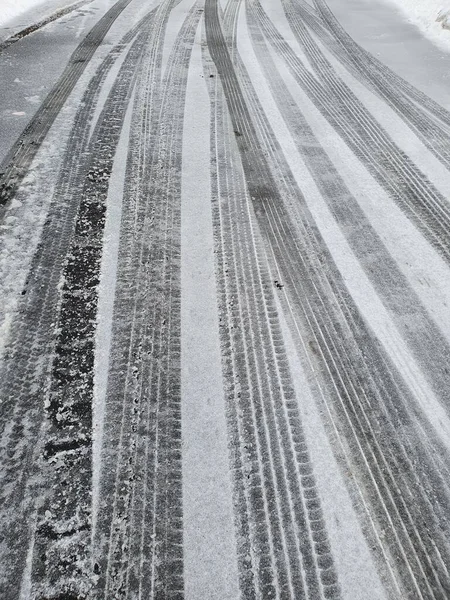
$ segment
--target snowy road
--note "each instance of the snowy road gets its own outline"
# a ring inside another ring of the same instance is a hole
[[[336,18],[353,0],[97,0],[64,5],[0,43],[0,73],[10,84],[0,94],[0,598],[5,600],[160,599],[449,600],[450,591],[450,115],[431,81],[429,96],[358,43]],[[22,95],[12,86],[14,72],[27,87]],[[40,81],[38,66],[48,54],[50,67]]]

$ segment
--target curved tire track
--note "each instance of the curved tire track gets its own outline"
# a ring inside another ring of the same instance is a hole
[[[228,285],[222,291],[222,312],[226,318],[224,348],[230,348],[231,356],[225,353],[225,369],[232,386],[228,393],[230,426],[234,449],[237,521],[243,542],[247,537],[250,551],[243,560],[244,548],[240,548],[240,565],[243,593],[259,594],[263,597],[339,598],[340,594],[314,480],[282,344],[269,282],[261,280],[262,259],[261,250],[256,247],[252,226],[246,233],[243,216],[248,220],[245,193],[229,187],[227,175],[218,168],[218,183],[220,192],[217,202],[221,207],[226,199],[237,198],[236,216],[228,216],[226,207],[220,210],[217,227],[223,237],[232,239],[221,251],[222,269]],[[281,198],[262,154],[257,151],[259,143],[220,25],[217,4],[210,0],[206,4],[205,20],[208,48],[221,80],[241,158],[249,194],[260,226],[264,220],[264,206],[269,200],[279,202]],[[228,161],[219,151],[217,161],[219,165]],[[297,540],[290,538],[291,531],[297,531]],[[249,566],[253,569],[250,582]],[[236,167],[224,170],[234,172]]]

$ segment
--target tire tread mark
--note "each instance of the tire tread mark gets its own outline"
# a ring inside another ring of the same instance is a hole
[[[46,414],[45,441],[42,470],[46,473],[49,490],[38,518],[34,544],[33,585],[35,598],[46,597],[49,592],[80,595],[87,593],[91,586],[91,554],[90,542],[91,528],[90,483],[92,476],[92,412],[96,318],[103,236],[109,179],[124,119],[148,33],[140,33],[129,51],[108,96],[92,137],[88,151],[89,161],[86,179],[82,190],[74,234],[63,270],[63,284]],[[45,450],[50,446],[58,448],[69,447],[69,451],[59,451],[55,468],[54,454]],[[61,549],[59,540],[61,536],[65,536],[65,544]]]
[[[258,311],[248,293],[246,311],[244,299],[240,301],[242,316],[232,323],[232,339],[238,355],[239,345],[247,346],[247,356],[237,361],[235,377],[240,381],[245,381],[247,371],[252,378],[252,362],[248,360],[258,347],[262,347],[262,353],[256,353],[260,383],[266,380],[261,392],[262,409],[252,397],[258,388],[258,380],[250,378],[251,387],[241,384],[241,411],[248,414],[241,429],[250,437],[243,447],[254,447],[253,435],[256,441],[255,471],[262,474],[256,479],[270,491],[270,473],[265,465],[272,462],[275,474],[273,483],[281,500],[270,509],[270,521],[279,519],[281,535],[289,541],[289,527],[293,526],[302,541],[300,548],[285,546],[285,567],[281,571],[277,547],[281,541],[276,538],[277,530],[272,530],[272,538],[276,554],[266,558],[271,561],[272,581],[265,579],[271,572],[255,560],[254,577],[261,577],[260,586],[270,585],[265,592],[261,587],[262,597],[272,597],[274,592],[282,597],[292,597],[292,589],[297,597],[317,597],[319,593],[330,598],[340,597],[331,555],[323,560],[315,555],[314,542],[314,529],[321,521],[319,503],[315,503],[317,511],[308,512],[307,520],[298,498],[315,486],[312,474],[299,475],[297,470],[299,455],[293,456],[293,449],[284,439],[291,428],[297,436],[301,435],[295,401],[287,395],[282,402],[278,398],[280,386],[267,380],[267,367],[274,363],[269,359],[270,351],[265,339],[270,338],[270,332],[263,333],[265,317],[253,317],[253,328],[246,341],[238,341],[242,318],[246,328],[247,320],[252,321],[252,315],[258,315]],[[277,194],[274,186],[266,186],[270,171],[260,164],[261,156],[255,157],[254,151],[259,145],[234,69],[232,65],[218,19],[217,8],[213,2],[207,2],[205,15],[208,47],[221,79],[235,134],[239,133],[237,140],[253,206],[258,216],[259,206],[266,201],[266,194]],[[239,270],[251,281],[253,277],[250,269],[240,266],[229,278],[239,277]],[[288,481],[281,479],[279,475],[283,465],[288,468],[289,476]],[[296,558],[301,556],[302,576],[296,576]],[[285,405],[294,416],[295,426],[293,422],[286,422]],[[280,376],[281,366],[279,371],[269,366],[272,381]],[[285,588],[283,571],[286,567],[291,587]],[[259,506],[258,500],[249,496],[246,511],[251,510],[252,502]],[[267,545],[256,551],[258,556],[268,551]],[[234,252],[242,258],[248,247]],[[239,219],[233,219],[233,229],[242,219],[242,208]],[[305,449],[304,439],[299,438],[299,447]],[[320,533],[326,540],[326,532],[321,524]],[[267,522],[265,526],[270,533],[273,523]],[[267,437],[267,449],[263,443],[264,430]],[[256,519],[259,526],[263,524],[262,515]],[[295,505],[288,509],[290,496]],[[261,335],[260,345],[256,341],[255,335]],[[302,462],[310,462],[305,453]],[[274,339],[272,349],[279,346]],[[250,154],[254,162],[249,166]],[[232,298],[228,300],[233,305],[236,300]],[[309,465],[304,464],[302,468],[309,469]],[[280,365],[287,362],[280,359]]]
[[[1,446],[1,476],[0,519],[5,537],[8,541],[8,556],[2,556],[3,576],[0,582],[0,592],[15,598],[17,585],[20,585],[20,571],[24,563],[28,537],[34,535],[34,499],[42,493],[42,481],[33,476],[43,450],[40,433],[44,416],[44,401],[48,388],[49,367],[55,332],[54,326],[58,313],[59,284],[61,273],[72,235],[82,186],[87,170],[87,149],[90,133],[90,117],[93,113],[102,85],[115,62],[136,34],[135,29],[127,33],[118,45],[113,48],[101,64],[88,86],[76,115],[39,245],[32,260],[27,283],[22,293],[23,297],[13,321],[9,343],[1,365],[0,390],[2,409],[0,416]],[[14,515],[11,507],[17,507]]]
[[[133,193],[126,190],[119,255],[119,271],[113,327],[113,343],[108,386],[103,455],[102,496],[104,500],[99,516],[96,547],[101,571],[98,593],[106,598],[134,594],[138,597],[182,598],[183,593],[180,392],[180,276],[179,270],[180,236],[180,173],[185,94],[189,60],[201,11],[196,3],[191,7],[173,46],[158,94],[153,81],[160,79],[163,42],[167,19],[175,3],[171,1],[161,5],[147,59],[148,71],[141,79],[135,106],[143,110],[135,114],[129,169],[138,175],[138,182],[127,174],[126,181]]]
[[[450,255],[448,251],[450,231],[450,211],[444,197],[434,187],[405,154],[398,148],[353,95],[351,91],[342,83],[329,65],[325,67],[327,74],[331,77],[330,81],[324,79],[321,66],[316,65],[318,79],[314,78],[278,32],[257,0],[253,0],[249,3],[254,9],[256,17],[267,39],[285,61],[295,79],[318,109],[373,176],[381,185],[446,261],[450,261]],[[320,58],[322,66],[324,57]]]

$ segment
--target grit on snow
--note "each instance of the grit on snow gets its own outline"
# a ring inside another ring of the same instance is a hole
[[[450,587],[450,207],[450,56],[432,35],[450,36],[436,19],[439,4],[402,3],[429,37],[407,22],[391,0],[87,0],[8,3],[0,0],[0,335],[0,600],[448,600]]]

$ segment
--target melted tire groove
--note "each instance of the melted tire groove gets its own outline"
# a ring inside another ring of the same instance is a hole
[[[257,136],[228,55],[218,19],[217,9],[210,0],[205,15],[209,49],[219,71],[234,129],[242,134],[237,139],[247,184],[258,223],[273,253],[295,312],[295,317],[305,339],[315,346],[317,367],[334,401],[333,410],[341,435],[346,439],[372,514],[385,535],[385,548],[393,557],[407,598],[445,598],[448,591],[449,542],[446,535],[449,494],[448,487],[435,465],[426,440],[416,425],[409,392],[360,316],[306,208],[302,205],[303,222],[292,223],[263,153],[256,152],[262,142]],[[299,190],[292,189],[289,196],[301,198]],[[414,439],[405,432],[418,432]]]
[[[180,209],[181,159],[185,93],[190,55],[201,12],[196,3],[191,9],[174,44],[159,94],[153,81],[160,79],[163,38],[168,16],[175,2],[165,2],[160,7],[146,62],[148,69],[137,95],[135,119],[132,132],[119,255],[119,266],[102,456],[101,493],[102,499],[95,538],[95,547],[100,567],[99,597],[131,597],[183,598],[182,531],[180,357]]]
[[[43,27],[48,24],[80,8],[86,4],[92,2],[92,0],[81,0],[81,1],[71,5],[54,13],[35,23],[19,31],[12,36],[0,43],[0,53],[13,44]]]
[[[259,24],[267,39],[286,63],[294,78],[322,114],[372,175],[446,261],[450,260],[449,246],[450,214],[446,200],[434,187],[407,156],[397,147],[349,89],[340,79],[304,30],[299,35],[298,22],[293,30],[299,42],[303,45],[315,67],[317,78],[312,75],[278,32],[257,0],[251,0],[250,5]],[[302,43],[307,37],[308,43]]]
[[[229,140],[215,148],[217,170],[216,175],[215,232],[218,237],[218,270],[226,283],[222,285],[219,277],[224,370],[228,381],[227,399],[235,490],[236,525],[240,534],[239,561],[242,597],[321,598],[339,598],[340,594],[314,479],[290,377],[273,299],[273,285],[264,263],[262,251],[255,237],[255,228],[243,182],[239,184],[229,177],[229,173],[239,173],[239,165],[230,152],[231,144]],[[223,114],[224,99],[219,95],[214,98],[218,107],[215,118],[216,140],[226,139],[252,124],[232,119],[234,134]],[[227,52],[223,37],[220,43],[210,30],[219,24],[211,16],[217,9],[209,3],[206,9],[206,27],[209,50],[218,67],[217,53]],[[253,148],[248,139],[244,142],[247,148]],[[234,87],[233,92],[238,97],[239,88]]]
[[[55,323],[58,317],[61,274],[73,232],[84,180],[88,170],[88,146],[90,131],[90,118],[94,112],[100,89],[114,63],[136,34],[135,29],[125,35],[120,44],[114,47],[100,66],[87,88],[75,118],[57,183],[38,247],[30,268],[30,274],[11,331],[9,344],[2,361],[0,379],[0,396],[2,400],[2,410],[0,414],[1,452],[0,518],[2,537],[7,546],[2,553],[2,578],[0,582],[0,595],[16,597],[30,536],[34,536],[35,497],[42,493],[42,479],[38,476],[43,443],[41,432],[44,416],[44,401],[48,392],[49,371],[55,339]]]
[[[126,57],[104,107],[88,149],[90,160],[82,193],[73,237],[63,272],[64,283],[62,287],[57,336],[51,373],[51,382],[46,409],[45,446],[43,471],[51,488],[38,517],[35,537],[32,579],[34,598],[47,598],[51,594],[73,594],[81,597],[89,592],[92,582],[90,541],[91,531],[92,419],[94,348],[98,291],[107,195],[110,176],[124,118],[148,34],[144,31],[136,39]],[[64,544],[59,543],[61,536],[65,537]]]
[[[54,121],[105,36],[117,18],[132,0],[118,0],[94,26],[73,53],[66,68],[40,107],[0,165],[0,221],[3,217],[5,206],[11,201],[28,170],[32,161]]]

